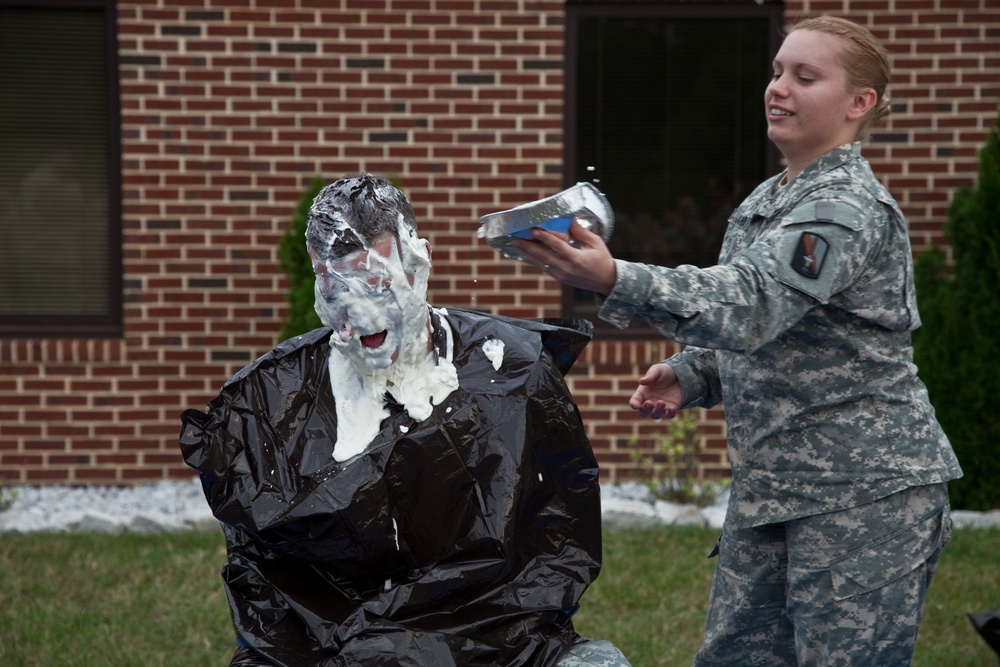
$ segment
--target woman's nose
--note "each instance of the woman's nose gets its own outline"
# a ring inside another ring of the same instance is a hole
[[[787,88],[786,83],[786,77],[783,73],[782,75],[777,75],[772,78],[766,88],[766,96],[773,96],[782,97],[786,95]]]

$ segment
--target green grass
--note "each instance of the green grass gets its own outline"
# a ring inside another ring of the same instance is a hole
[[[687,528],[605,532],[603,573],[583,598],[581,610],[575,618],[576,630],[586,637],[612,640],[636,667],[688,667],[700,644],[715,559],[706,559],[717,538],[718,532]],[[954,530],[952,542],[946,547],[929,592],[912,667],[987,667],[1000,665],[1000,659],[973,629],[967,615],[1000,607],[1000,567],[997,563],[1000,549],[1000,529],[980,530]]]
[[[30,666],[127,667],[153,665],[227,665],[233,650],[233,634],[226,600],[218,574],[226,552],[221,534],[193,532],[159,536],[0,534],[0,666]]]
[[[233,649],[233,634],[219,574],[225,549],[220,532],[152,536],[0,534],[0,666],[9,667],[192,665],[227,665]],[[618,530],[605,533],[605,563],[602,575],[585,595],[575,626],[582,635],[613,641],[636,667],[687,667],[699,645],[714,560],[705,559],[715,541],[716,531],[675,528],[650,530]],[[973,630],[966,614],[1000,607],[1000,569],[996,564],[1000,530],[958,530],[944,555],[929,596],[913,667],[987,667],[1000,664],[997,656]]]

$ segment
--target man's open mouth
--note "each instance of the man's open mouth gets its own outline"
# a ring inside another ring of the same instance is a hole
[[[387,330],[382,331],[374,334],[364,335],[360,337],[360,341],[363,347],[369,349],[375,349],[381,346],[387,337]]]

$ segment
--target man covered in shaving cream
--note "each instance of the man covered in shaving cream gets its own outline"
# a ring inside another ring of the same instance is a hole
[[[316,309],[325,327],[284,342],[230,379],[205,413],[189,409],[183,416],[181,447],[185,461],[200,473],[206,497],[226,536],[228,556],[222,574],[239,645],[231,665],[367,665],[628,666],[627,660],[607,641],[585,641],[573,631],[572,616],[584,591],[599,573],[601,552],[598,470],[580,418],[563,378],[593,333],[589,323],[517,320],[467,311],[435,309],[425,299],[432,258],[429,242],[418,237],[412,208],[403,193],[382,177],[364,173],[339,180],[320,191],[310,211],[306,240],[316,276]]]

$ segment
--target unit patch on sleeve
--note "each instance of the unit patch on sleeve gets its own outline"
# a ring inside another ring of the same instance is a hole
[[[791,264],[792,268],[801,275],[811,279],[817,279],[820,274],[829,246],[826,240],[817,234],[810,232],[803,232],[796,248]]]

